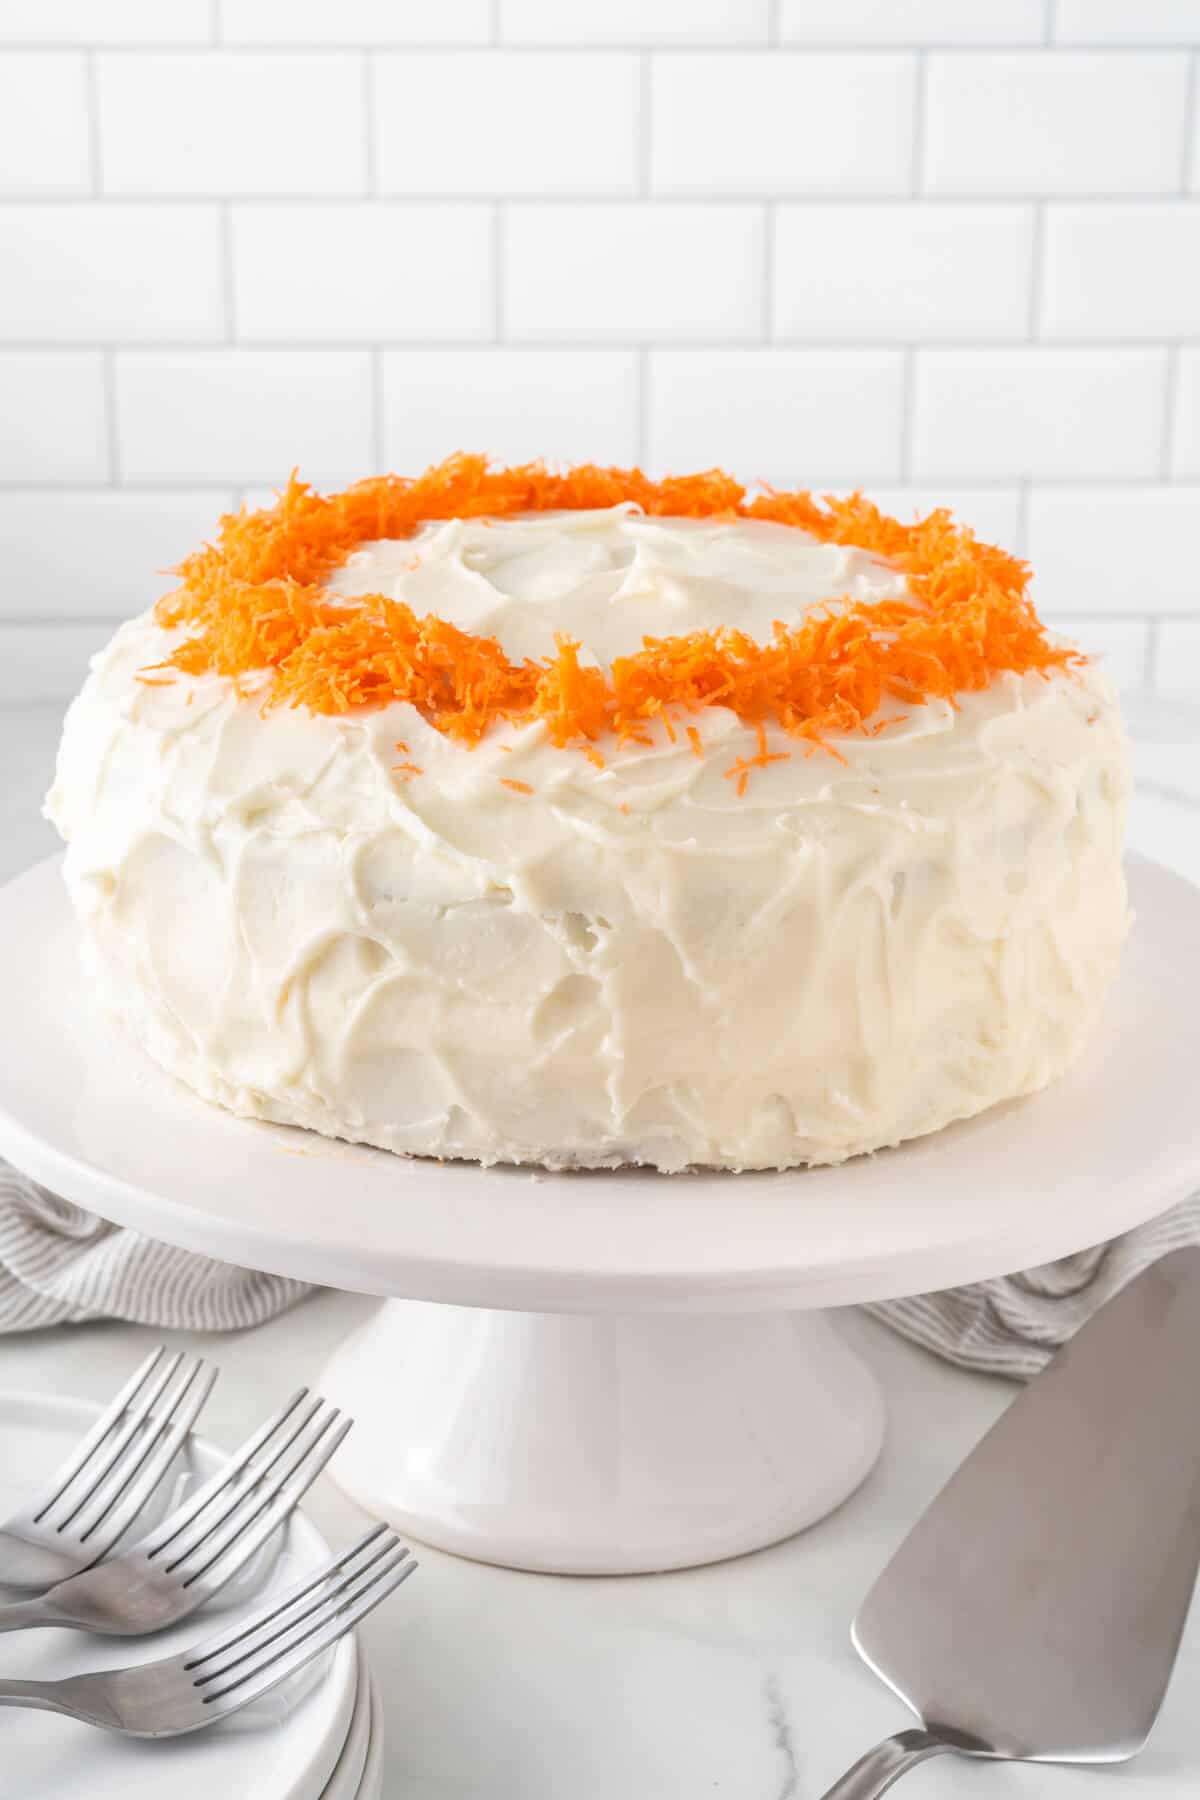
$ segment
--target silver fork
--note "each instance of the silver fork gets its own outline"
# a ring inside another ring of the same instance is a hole
[[[342,1442],[353,1421],[303,1387],[196,1492],[124,1553],[63,1581],[37,1597],[0,1606],[0,1632],[39,1626],[71,1626],[106,1635],[129,1636],[160,1630],[183,1619],[214,1596],[242,1568],[290,1514]]]
[[[40,1493],[0,1528],[0,1583],[9,1588],[40,1590],[102,1560],[126,1532],[160,1483],[203,1408],[218,1374],[210,1364],[159,1348],[152,1352]]]
[[[158,1738],[191,1732],[234,1713],[275,1688],[350,1630],[418,1567],[394,1532],[380,1524],[350,1549],[253,1617],[182,1653],[142,1665],[49,1681],[0,1680],[0,1703],[62,1713],[91,1724],[140,1737]]]

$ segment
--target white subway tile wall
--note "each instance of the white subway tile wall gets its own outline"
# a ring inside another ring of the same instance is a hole
[[[723,462],[751,481],[794,484],[797,467],[812,471],[813,485],[895,482],[903,475],[904,356],[900,351],[834,349],[654,351],[649,358],[647,408],[647,456],[654,473]]]
[[[373,370],[366,350],[280,350],[128,351],[115,356],[115,416],[123,473],[131,485],[270,481],[297,464],[320,481],[357,479],[370,472],[373,438]]]
[[[746,479],[867,491],[904,516],[945,503],[982,534],[1031,558],[1045,614],[1104,654],[1121,686],[1200,700],[1200,69],[1200,0],[487,0],[338,0],[2,0],[0,21],[0,701],[66,695],[110,624],[164,590],[166,569],[240,500],[257,501],[293,467],[325,484],[387,466],[410,471],[463,445],[509,459],[641,461],[657,472],[720,461]]]
[[[80,195],[90,193],[91,177],[88,114],[87,63],[83,54],[34,51],[6,55],[0,61],[0,193],[28,196]]]
[[[778,49],[734,56],[718,51],[657,57],[652,60],[648,111],[650,172],[654,194],[706,197],[815,194],[870,195],[904,193],[910,185],[916,93],[917,60],[907,53],[858,57]]]
[[[558,462],[591,460],[623,466],[635,462],[640,454],[637,350],[441,349],[420,348],[383,352],[383,460],[388,468],[413,469],[454,452],[467,442],[484,444],[501,461],[520,462],[542,457]]]
[[[640,62],[634,53],[599,50],[513,55],[500,50],[400,52],[375,59],[374,75],[378,183],[382,193],[449,196],[495,195],[631,196],[638,184],[637,114],[639,105]]]
[[[923,480],[961,477],[1006,479],[1153,478],[1162,457],[1168,353],[1165,349],[1105,349],[1023,346],[991,349],[923,349],[916,352],[913,415],[913,473]]]
[[[349,53],[182,51],[157,53],[120,51],[96,57],[99,171],[104,195],[136,197],[279,194],[293,196],[362,194],[365,185],[367,150],[362,124],[363,86],[360,57]]]
[[[1174,475],[1183,479],[1193,478],[1200,480],[1200,348],[1184,349],[1179,354],[1176,376],[1177,391],[1174,424],[1174,441],[1171,468]]]
[[[747,341],[763,334],[765,223],[760,206],[732,205],[563,204],[517,205],[507,208],[502,252],[501,325],[513,340],[625,342],[642,340]]]
[[[254,205],[234,209],[231,220],[234,330],[239,342],[377,342],[400,339],[489,340],[493,333],[494,232],[490,209],[482,205],[452,207],[361,201],[351,203]]]

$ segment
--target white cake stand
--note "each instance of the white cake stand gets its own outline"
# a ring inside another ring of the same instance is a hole
[[[174,1084],[90,1009],[74,956],[74,927],[54,861],[0,890],[0,971],[9,1033],[0,1071],[0,1151],[51,1188],[111,1219],[209,1256],[390,1299],[332,1361],[324,1385],[359,1419],[335,1470],[348,1493],[415,1536],[456,1552],[520,1568],[615,1573],[685,1566],[746,1552],[794,1532],[835,1507],[867,1474],[882,1442],[882,1405],[873,1378],[820,1309],[935,1289],[1006,1273],[1086,1247],[1162,1212],[1200,1183],[1200,890],[1150,863],[1130,869],[1137,921],[1115,997],[1086,1059],[1052,1090],[891,1152],[828,1170],[761,1176],[550,1175],[411,1160],[230,1117]]]

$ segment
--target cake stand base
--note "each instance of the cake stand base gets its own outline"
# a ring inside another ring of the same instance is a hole
[[[875,1378],[822,1312],[705,1316],[536,1314],[391,1300],[339,1350],[323,1376],[323,1390],[357,1420],[331,1471],[337,1484],[365,1509],[417,1539],[470,1558],[528,1570],[583,1574],[636,1573],[687,1567],[735,1556],[780,1540],[829,1513],[859,1485],[875,1462],[883,1438],[883,1403]]]

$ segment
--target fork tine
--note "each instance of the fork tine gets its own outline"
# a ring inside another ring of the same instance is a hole
[[[158,1450],[181,1406],[197,1393],[207,1397],[207,1388],[196,1389],[197,1378],[206,1375],[209,1366],[201,1359],[185,1359],[181,1353],[171,1388],[161,1395],[153,1413],[146,1419],[117,1467],[76,1504],[72,1512],[59,1526],[60,1530],[74,1525],[76,1536],[86,1542],[132,1487],[141,1492],[141,1480],[148,1465],[158,1467]]]
[[[255,1615],[236,1632],[213,1637],[200,1644],[184,1665],[189,1671],[251,1638],[264,1643],[267,1628],[353,1563],[385,1537],[398,1544],[397,1534],[381,1521],[355,1543],[314,1573],[306,1580],[284,1594],[274,1606]]]
[[[244,1665],[257,1668],[274,1659],[311,1635],[333,1611],[351,1603],[357,1594],[389,1570],[409,1557],[409,1549],[393,1533],[385,1537],[368,1561],[358,1568],[341,1572],[334,1586],[313,1598],[294,1616],[277,1623],[274,1630],[257,1636],[255,1641],[197,1679],[196,1686],[203,1686],[216,1679],[224,1679],[234,1668]]]
[[[187,1525],[164,1541],[164,1545],[174,1540],[176,1554],[171,1562],[164,1565],[170,1571],[174,1570],[207,1541],[246,1500],[260,1490],[261,1485],[298,1442],[304,1447],[313,1423],[325,1410],[328,1404],[319,1396],[310,1396],[311,1402],[298,1420],[289,1421],[288,1434],[262,1467],[251,1467],[245,1472],[246,1480],[238,1485],[218,1515],[189,1534]]]
[[[318,1437],[299,1461],[256,1501],[246,1517],[235,1516],[228,1520],[218,1543],[207,1543],[208,1558],[201,1566],[187,1574],[182,1584],[186,1588],[203,1578],[210,1578],[220,1586],[238,1572],[286,1519],[331,1459],[351,1428],[353,1421],[333,1412]],[[219,1562],[222,1566],[217,1577],[211,1573]],[[173,1573],[178,1565],[168,1566]]]
[[[306,1387],[300,1387],[283,1406],[254,1433],[228,1461],[158,1528],[147,1535],[142,1547],[151,1559],[157,1556],[197,1519],[202,1512],[228,1488],[233,1485],[246,1467],[288,1422],[295,1410],[310,1392]],[[269,1461],[263,1469],[264,1475],[273,1464]]]
[[[152,1350],[76,1447],[73,1453],[50,1479],[55,1484],[32,1502],[29,1511],[38,1521],[57,1503],[83,1470],[93,1455],[132,1404],[166,1353],[165,1346],[161,1345]]]
[[[186,1361],[167,1396],[147,1421],[119,1465],[59,1526],[60,1531],[72,1525],[72,1533],[98,1559],[120,1534],[113,1527],[113,1514],[122,1530],[147,1502],[208,1396],[217,1375],[204,1360]]]
[[[420,1566],[416,1561],[402,1556],[382,1571],[350,1602],[329,1612],[319,1627],[272,1660],[219,1688],[207,1690],[199,1696],[203,1704],[218,1704],[229,1697],[234,1708],[240,1709],[271,1691],[353,1630],[359,1622],[379,1605]]]
[[[245,1705],[281,1683],[346,1634],[418,1568],[405,1546],[397,1543],[372,1570],[362,1572],[354,1581],[343,1584],[315,1610],[304,1626],[269,1648],[266,1656],[254,1658],[241,1669],[231,1665],[197,1681],[203,1703],[211,1705],[232,1697],[237,1708]]]
[[[90,1523],[80,1538],[87,1543],[99,1527],[103,1526],[101,1537],[89,1545],[98,1560],[112,1548],[133,1522],[163,1479],[206,1404],[219,1373],[217,1368],[201,1359],[183,1383],[161,1425],[156,1425],[143,1459],[97,1519]]]
[[[105,1481],[116,1472],[132,1448],[136,1451],[138,1438],[144,1424],[183,1361],[183,1352],[174,1352],[155,1372],[155,1378],[141,1398],[137,1406],[129,1411],[123,1422],[115,1420],[115,1436],[105,1449],[104,1456],[98,1467],[88,1466],[85,1473],[89,1483],[80,1495],[69,1494],[67,1487],[61,1490],[55,1502],[44,1508],[36,1517],[36,1523],[52,1523],[46,1516],[60,1504],[69,1504],[70,1509],[53,1527],[60,1531],[64,1530]]]

